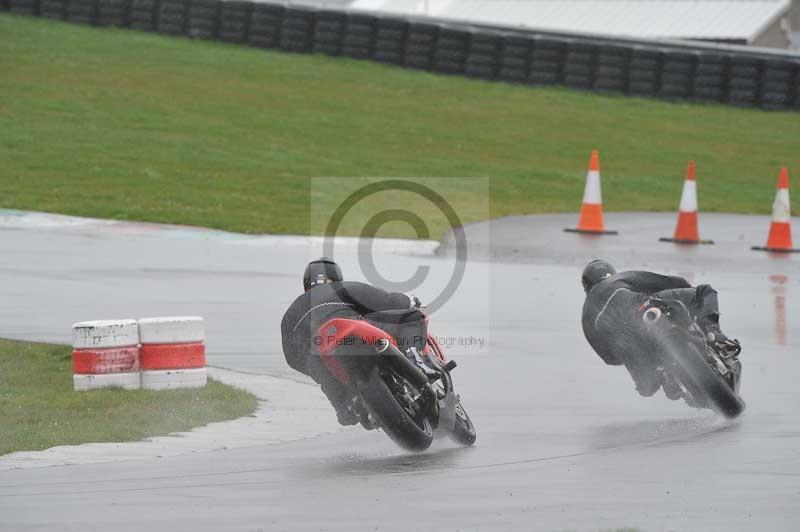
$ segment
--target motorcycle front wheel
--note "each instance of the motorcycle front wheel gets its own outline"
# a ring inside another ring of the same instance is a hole
[[[730,419],[737,418],[745,409],[745,404],[735,391],[706,361],[704,356],[695,344],[689,343],[686,350],[682,350],[676,353],[679,371],[684,374],[682,380],[694,397],[705,399],[714,410]]]
[[[408,405],[402,404],[403,398],[395,396],[400,394],[402,387],[406,395],[418,395],[417,391],[401,377],[392,374],[384,376],[379,368],[375,367],[368,375],[366,379],[357,381],[357,388],[367,408],[387,435],[398,445],[409,450],[419,452],[426,450],[431,444],[433,440],[433,432],[430,420],[423,414],[417,414],[413,416],[409,413]],[[385,379],[392,379],[391,385],[396,390],[391,390]]]

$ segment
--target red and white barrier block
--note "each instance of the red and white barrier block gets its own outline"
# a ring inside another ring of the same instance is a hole
[[[207,382],[207,374],[205,365],[204,322],[201,317],[163,317],[139,319],[139,340],[141,344],[140,364],[142,388],[154,390],[203,387]]]
[[[139,369],[140,357],[138,323],[131,319],[80,322],[73,325],[73,376],[74,390],[83,391],[107,387],[119,387],[130,390],[140,388],[141,384]]]

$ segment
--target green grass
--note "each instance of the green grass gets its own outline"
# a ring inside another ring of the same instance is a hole
[[[16,451],[33,451],[60,445],[70,445],[91,442],[113,442],[130,441],[186,430],[213,422],[235,419],[252,413],[257,405],[257,398],[250,393],[210,380],[205,388],[161,391],[105,389],[86,392],[73,392],[71,350],[65,346],[19,342],[0,339],[0,426],[2,430],[0,441],[0,455]]]
[[[573,211],[579,207],[589,150],[601,149],[605,207],[610,210],[676,210],[686,160],[697,159],[701,210],[768,214],[780,164],[800,170],[800,115],[605,96],[558,88],[533,88],[435,75],[340,58],[290,54],[113,29],[98,29],[6,14],[0,18],[0,207],[39,210],[98,217],[192,224],[246,232],[307,233],[318,230],[309,223],[309,176],[483,176],[491,178],[490,210],[471,206],[487,195],[481,187],[450,181],[449,189],[459,192],[454,205],[465,221],[512,214]]]

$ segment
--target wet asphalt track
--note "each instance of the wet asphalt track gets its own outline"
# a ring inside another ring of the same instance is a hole
[[[800,349],[800,256],[779,258],[751,252],[748,245],[762,243],[769,222],[765,217],[701,216],[702,236],[720,241],[716,246],[688,249],[654,241],[672,228],[673,215],[608,215],[607,223],[622,235],[598,239],[560,233],[575,217],[547,216],[469,228],[471,260],[458,294],[433,317],[433,332],[449,338],[484,338],[488,345],[448,350],[460,364],[453,376],[480,433],[476,447],[462,450],[441,441],[423,455],[404,454],[381,434],[355,429],[290,443],[143,461],[0,472],[0,530],[418,530],[591,530],[623,526],[654,530],[795,530],[800,516]],[[296,294],[304,261],[319,252],[302,247],[276,248],[260,240],[216,233],[163,229],[133,224],[109,229],[0,229],[0,336],[68,342],[70,323],[81,319],[191,313],[207,317],[211,364],[287,376],[280,350],[278,323],[283,310]],[[710,282],[720,290],[724,329],[744,342],[742,391],[749,408],[738,421],[729,422],[663,398],[639,399],[624,369],[606,367],[586,346],[578,321],[583,296],[578,279],[582,261],[603,255],[628,267],[649,266],[689,276],[693,282]],[[378,257],[379,270],[404,278],[420,263],[432,264],[431,280],[416,292],[423,299],[432,299],[451,272],[450,258]],[[341,256],[346,275],[358,271],[353,256]]]

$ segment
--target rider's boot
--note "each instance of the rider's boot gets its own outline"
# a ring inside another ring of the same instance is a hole
[[[321,389],[332,405],[336,412],[338,422],[344,426],[356,425],[359,421],[357,416],[350,407],[350,403],[355,394],[350,389],[335,378],[324,366],[319,359],[319,357],[309,357],[307,360],[307,370],[312,379],[320,385]]]
[[[322,389],[328,398],[335,410],[339,424],[343,426],[351,426],[359,423],[358,415],[354,412],[351,406],[352,400],[352,395],[348,394],[347,395],[343,394],[331,393],[332,391],[329,387],[326,391],[326,386],[322,386]]]
[[[336,408],[337,419],[340,425],[345,426],[350,426],[358,424],[359,422],[357,415],[348,408],[338,408],[334,407]]]
[[[642,397],[649,397],[655,394],[661,387],[661,382],[660,375],[655,371],[649,368],[634,368],[628,367],[628,370],[632,377],[636,386],[636,390]]]
[[[674,377],[669,372],[665,371],[663,367],[659,367],[661,378],[661,384],[666,396],[671,400],[680,400],[684,395],[683,390]]]
[[[356,416],[358,422],[367,430],[372,430],[377,428],[370,416],[368,411],[359,397],[357,396],[352,399],[349,403],[349,408],[352,414]]]

